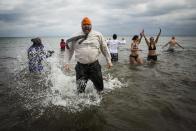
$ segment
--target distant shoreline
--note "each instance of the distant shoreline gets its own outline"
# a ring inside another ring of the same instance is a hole
[[[56,38],[54,37],[58,38],[56,37],[63,38],[68,38],[71,36],[0,36],[0,38],[31,38],[35,37],[48,38]],[[177,37],[196,37],[196,35],[174,35]],[[134,35],[118,35],[118,37],[131,37]],[[173,35],[163,35],[160,37],[170,37]],[[104,37],[112,37],[112,35],[104,35]],[[154,36],[152,35],[147,35],[150,36]]]

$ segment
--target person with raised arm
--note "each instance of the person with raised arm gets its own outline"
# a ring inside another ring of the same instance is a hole
[[[118,53],[119,45],[124,43],[120,43],[122,42],[117,39],[117,35],[115,34],[113,34],[113,40],[109,40],[107,41],[107,45],[109,49],[111,56],[111,61],[118,61]]]
[[[155,40],[154,41],[154,37],[150,37],[148,42],[148,39],[147,39],[145,34],[143,30],[142,36],[143,35],[144,36],[146,44],[147,44],[148,48],[148,52],[147,61],[154,62],[158,61],[157,60],[156,47],[156,46],[158,42],[159,38],[161,34],[161,28]]]
[[[177,45],[183,49],[185,48],[181,46],[176,40],[175,36],[172,36],[171,40],[162,47],[162,49],[168,45],[169,45],[169,49],[168,47],[167,51],[174,52],[174,49],[176,46]]]
[[[141,56],[140,58],[139,51],[142,51],[139,49],[139,45],[141,41],[142,37],[142,33],[140,33],[140,38],[138,35],[134,35],[132,39],[131,48],[130,47],[131,53],[129,57],[130,61],[130,64],[135,64],[133,65],[139,64],[143,64],[143,59]]]

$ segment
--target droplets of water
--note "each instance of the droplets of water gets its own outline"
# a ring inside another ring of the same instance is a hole
[[[69,109],[73,111],[76,110],[81,110],[85,107],[92,106],[90,105],[95,105],[99,106],[100,103],[102,99],[102,95],[99,95],[94,87],[93,83],[89,80],[87,83],[86,90],[85,88],[85,93],[78,94],[77,91],[75,73],[76,72],[72,69],[70,73],[65,73],[59,65],[60,61],[58,61],[59,59],[52,58],[50,59],[51,67],[51,80],[53,84],[53,85],[51,88],[53,94],[51,100],[52,104],[59,106],[62,106]],[[119,88],[123,86],[124,86],[117,78],[113,78],[112,76],[108,74],[108,75],[103,78],[105,78],[104,83],[104,88],[105,86],[103,93],[106,94],[112,90],[116,89],[114,88]]]
[[[94,87],[93,83],[89,80],[85,89],[85,93],[78,94],[77,92],[75,72],[74,67],[75,65],[72,66],[71,71],[67,72],[64,71],[62,59],[66,56],[61,57],[60,58],[58,54],[54,54],[53,56],[44,61],[43,60],[44,70],[42,73],[36,74],[30,73],[28,70],[28,65],[26,57],[18,57],[18,61],[16,71],[16,83],[15,92],[20,95],[23,100],[24,107],[30,110],[36,108],[40,108],[40,111],[49,106],[59,106],[67,110],[72,111],[80,111],[87,107],[94,106],[99,106],[101,102],[105,95],[116,88],[120,88],[126,86],[125,84],[121,83],[118,79],[113,77],[109,74],[104,74],[104,90],[102,95],[99,95]]]

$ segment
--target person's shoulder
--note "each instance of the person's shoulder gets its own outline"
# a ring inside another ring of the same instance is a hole
[[[34,49],[34,46],[31,45],[28,49],[28,51],[30,51]]]
[[[26,51],[29,53],[33,53],[37,51],[37,50],[35,46],[30,46],[32,47],[28,47],[30,48]]]
[[[79,36],[79,35],[83,35],[84,34],[81,30],[80,32],[76,32],[72,34],[72,37]]]
[[[92,30],[91,33],[94,34],[101,36],[103,36],[102,33],[94,30]]]
[[[176,43],[176,40],[172,40],[172,39],[168,42],[172,43]]]

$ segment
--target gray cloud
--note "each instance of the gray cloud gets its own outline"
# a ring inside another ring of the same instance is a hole
[[[80,22],[84,16],[89,16],[92,20],[94,29],[100,31],[105,35],[110,35],[114,33],[125,35],[129,35],[138,34],[143,28],[151,34],[156,34],[159,27],[163,27],[163,34],[167,35],[171,32],[175,33],[179,35],[196,35],[196,16],[195,18],[196,10],[196,2],[193,0],[181,0],[177,1],[167,0],[162,1],[156,0],[139,0],[135,1],[131,0],[112,0],[95,0],[91,1],[87,0],[77,0],[73,1],[63,0],[35,0],[31,1],[25,0],[13,0],[11,3],[6,0],[0,0],[0,36],[26,36],[39,35],[43,36],[52,35],[56,36],[63,35],[69,36],[75,32],[80,30]]]
[[[7,22],[13,22],[19,20],[21,18],[21,14],[11,13],[9,14],[0,14],[0,21]]]

